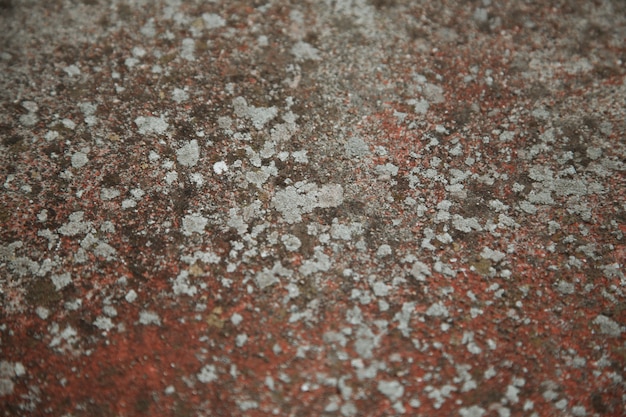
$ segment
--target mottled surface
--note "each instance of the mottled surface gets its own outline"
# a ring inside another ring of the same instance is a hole
[[[622,1],[405,1],[401,0],[251,1],[204,1],[0,0],[0,404],[1,416],[392,416],[619,416],[625,414],[626,332],[626,176],[626,4]]]

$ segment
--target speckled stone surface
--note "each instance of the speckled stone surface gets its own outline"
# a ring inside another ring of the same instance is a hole
[[[626,3],[620,0],[482,1],[327,0],[323,1],[206,1],[2,0],[0,6],[0,410],[1,416],[575,416],[622,416],[626,399],[626,244]]]

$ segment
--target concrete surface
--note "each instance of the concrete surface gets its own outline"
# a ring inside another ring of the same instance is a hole
[[[327,0],[323,1],[204,1],[0,0],[0,408],[2,416],[501,416],[624,416],[626,359],[625,195],[626,131],[626,3],[620,0],[480,1]]]

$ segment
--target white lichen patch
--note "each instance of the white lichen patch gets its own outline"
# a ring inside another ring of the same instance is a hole
[[[295,57],[297,61],[301,61],[312,60],[316,61],[321,59],[318,50],[314,47],[308,43],[303,41],[299,41],[292,47],[291,52]]]
[[[184,59],[190,61],[195,61],[195,50],[196,46],[195,44],[195,40],[191,38],[186,38],[182,40],[180,56]]]
[[[197,375],[197,379],[201,382],[206,384],[217,380],[218,378],[216,368],[214,365],[205,365]]]
[[[139,323],[143,325],[155,325],[159,326],[161,325],[161,321],[159,315],[152,311],[144,310],[140,312],[139,319]]]
[[[189,236],[194,233],[202,234],[208,222],[208,219],[198,214],[192,214],[184,216],[182,223],[182,230],[184,235]]]
[[[175,295],[183,295],[194,296],[197,292],[197,288],[195,285],[191,285],[189,281],[189,271],[181,271],[178,275],[174,280],[172,288]]]
[[[414,310],[416,305],[416,302],[404,302],[399,312],[394,316],[393,321],[398,321],[398,328],[401,332],[404,337],[409,337],[411,328],[409,324]]]
[[[261,271],[256,274],[255,279],[257,284],[260,289],[264,289],[275,284],[280,283],[280,277],[290,277],[293,273],[293,271],[283,267],[280,262],[276,262],[271,269],[265,268]]]
[[[238,117],[250,120],[255,128],[259,130],[263,128],[267,123],[276,117],[278,113],[278,109],[274,106],[266,108],[262,107],[256,107],[252,105],[248,105],[246,99],[242,97],[236,97],[232,102],[235,113]]]
[[[94,322],[93,321],[93,325],[103,331],[107,332],[114,328],[115,326],[112,321],[109,317],[102,316],[98,316]]]
[[[429,266],[424,263],[420,261],[415,261],[409,273],[418,281],[425,281],[427,277],[431,275],[431,271]]]
[[[73,154],[71,159],[71,163],[73,168],[80,168],[86,165],[89,161],[89,160],[86,153],[80,151]]]
[[[50,340],[49,346],[58,352],[63,352],[63,351],[71,349],[71,346],[78,342],[78,334],[76,330],[68,324],[61,332],[59,325],[56,323],[54,323],[49,326],[49,333],[53,336],[51,342]]]
[[[191,265],[199,261],[205,264],[216,264],[220,262],[220,257],[216,254],[210,251],[196,251],[191,255],[185,255],[181,256],[181,261]]]
[[[154,117],[150,116],[148,117],[140,116],[135,119],[135,124],[137,125],[139,133],[143,135],[150,134],[158,134],[160,135],[165,133],[169,127],[169,125],[162,116],[158,117]]]
[[[358,157],[363,157],[369,155],[370,151],[368,144],[360,137],[350,137],[344,145],[344,148],[347,156],[351,158]]]
[[[228,171],[228,165],[223,161],[219,161],[213,164],[213,170],[217,175],[221,175]]]
[[[58,231],[61,235],[68,236],[74,236],[85,233],[91,228],[91,222],[83,221],[84,215],[84,211],[78,211],[69,215],[69,222],[66,223],[59,228]]]
[[[320,271],[324,272],[329,270],[331,266],[332,262],[329,256],[322,252],[320,248],[316,246],[315,251],[313,258],[307,260],[300,266],[299,271],[302,275],[307,276]]]
[[[317,194],[317,198],[316,207],[323,208],[327,208],[336,207],[340,206],[343,202],[343,187],[338,184],[330,184],[326,185],[323,185]]]
[[[206,29],[215,29],[226,26],[226,22],[224,18],[217,14],[213,13],[203,13],[202,18],[204,25]]]
[[[172,91],[172,100],[176,102],[176,103],[180,103],[185,101],[189,99],[189,95],[184,89],[176,88]]]
[[[395,165],[390,163],[385,163],[387,164],[376,166],[375,171],[379,176],[384,177],[392,177],[397,175],[399,170],[399,167]]]
[[[391,246],[387,244],[381,244],[377,250],[376,255],[379,258],[381,258],[389,256],[393,253]]]
[[[68,285],[72,283],[71,276],[69,272],[64,272],[66,273],[58,274],[54,274],[50,277],[54,285],[56,290],[58,291],[62,289]]]
[[[272,199],[272,203],[275,209],[279,211],[286,222],[291,224],[302,221],[302,214],[311,212],[317,203],[317,195],[313,190],[306,192],[307,188],[303,187],[299,188],[299,189],[293,186],[289,186],[284,189],[276,192]]]
[[[473,217],[471,218],[464,218],[461,216],[456,214],[452,216],[452,227],[457,230],[467,233],[474,231],[482,231],[483,229],[477,219]]]
[[[615,337],[619,337],[624,330],[622,326],[618,323],[610,318],[604,315],[599,315],[591,322],[599,328],[600,333],[610,336]]]
[[[497,250],[493,250],[487,247],[484,247],[480,254],[480,255],[483,259],[487,259],[492,261],[495,263],[497,263],[501,261],[505,258],[506,254]]]
[[[378,382],[377,387],[378,391],[385,395],[392,402],[399,400],[403,396],[404,392],[404,386],[399,382],[395,380],[388,381],[382,380]]]
[[[113,188],[102,188],[100,193],[100,197],[103,201],[107,201],[112,200],[120,196],[121,192],[117,189]]]
[[[297,237],[293,235],[289,234],[288,234],[281,236],[281,240],[283,244],[288,251],[294,251],[298,250],[301,246],[301,240]]]
[[[427,316],[436,317],[447,317],[449,316],[449,312],[447,308],[441,303],[439,302],[435,302],[437,303],[434,303],[429,307],[425,313]]]
[[[178,163],[183,166],[190,167],[195,166],[198,162],[200,155],[200,151],[199,146],[197,140],[193,139],[176,151],[177,159]]]
[[[459,415],[462,417],[482,417],[486,412],[486,410],[479,406],[473,405],[474,406],[467,407],[463,407],[459,409]]]

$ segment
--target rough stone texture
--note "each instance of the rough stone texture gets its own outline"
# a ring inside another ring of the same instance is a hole
[[[626,4],[623,0],[470,1],[346,0],[298,1],[61,0],[45,1],[0,0],[0,416],[218,416],[382,416],[386,415],[449,416],[625,416],[626,234]]]

